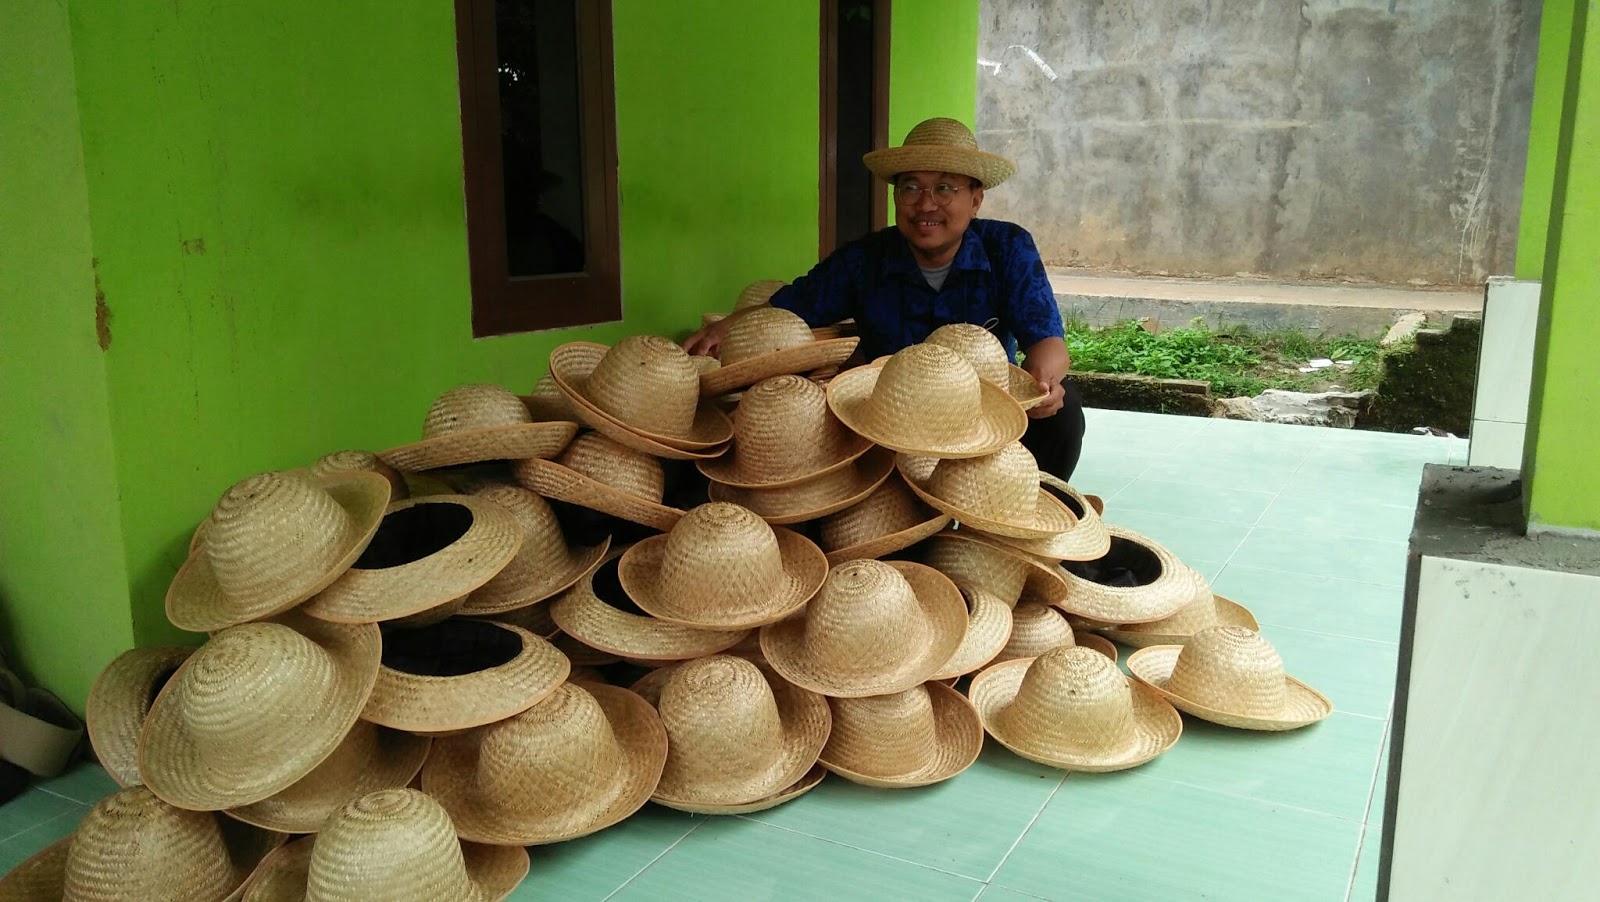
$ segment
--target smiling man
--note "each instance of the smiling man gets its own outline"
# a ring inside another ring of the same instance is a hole
[[[1022,350],[1022,365],[1050,396],[1029,411],[1030,425],[1022,441],[1035,456],[1041,469],[1068,480],[1079,458],[1084,427],[1081,399],[1061,382],[1071,363],[1062,335],[1062,321],[1041,259],[1029,233],[1018,224],[977,218],[987,188],[994,188],[1015,172],[1014,162],[979,149],[973,132],[955,119],[935,118],[917,124],[901,146],[872,151],[862,158],[870,171],[893,186],[895,225],[843,246],[770,299],[770,305],[794,311],[815,328],[854,318],[862,338],[858,355],[869,361],[922,341],[938,327],[952,323],[975,323],[993,331],[1013,358]],[[684,344],[691,353],[716,354],[732,317],[695,332]]]

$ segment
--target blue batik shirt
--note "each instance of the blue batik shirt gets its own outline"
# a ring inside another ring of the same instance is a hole
[[[1046,338],[1063,336],[1062,321],[1044,266],[1030,234],[1018,224],[995,220],[974,219],[969,225],[941,290],[932,289],[919,267],[904,236],[892,226],[839,248],[806,274],[771,296],[770,305],[795,312],[815,328],[854,318],[861,334],[860,355],[868,361],[920,342],[941,325],[970,322],[989,328],[1001,341],[1013,361],[1019,346],[1025,349]]]

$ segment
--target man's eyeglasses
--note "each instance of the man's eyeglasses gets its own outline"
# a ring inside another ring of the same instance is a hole
[[[893,186],[893,195],[896,204],[902,206],[912,206],[920,203],[921,198],[924,193],[930,194],[937,205],[941,207],[948,206],[963,187],[944,182],[940,182],[930,187],[924,187],[914,182],[907,182]]]

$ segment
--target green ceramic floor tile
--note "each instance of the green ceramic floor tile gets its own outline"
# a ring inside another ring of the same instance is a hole
[[[1398,641],[1403,595],[1401,587],[1243,566],[1236,560],[1227,566],[1213,586],[1215,591],[1249,608],[1261,623],[1319,632],[1390,642]]]
[[[652,805],[648,805],[622,823],[590,836],[568,842],[530,848],[531,865],[529,878],[508,898],[517,902],[539,900],[560,900],[573,902],[604,899],[626,883],[692,830],[704,823],[704,819]]]
[[[1328,696],[1336,710],[1386,720],[1393,702],[1398,644],[1394,644],[1263,625],[1262,633],[1280,653],[1288,673]]]
[[[1254,453],[1247,451],[1210,451],[1184,446],[1153,462],[1142,475],[1148,478],[1171,482],[1200,482],[1252,491],[1277,492],[1295,476],[1301,466],[1299,454],[1292,451],[1280,454],[1278,449],[1259,449]]]
[[[1048,897],[1038,896],[1021,893],[1004,887],[989,885],[978,898],[977,902],[1041,902],[1053,902]]]
[[[1342,899],[1348,886],[1361,824],[1129,773],[1103,775],[1077,774],[1070,776],[994,878],[993,884],[1063,902],[1116,902],[1120,900],[1328,900]]]
[[[1422,473],[1422,464],[1362,469],[1317,466],[1308,461],[1302,465],[1296,474],[1282,487],[1281,493],[1293,497],[1325,497],[1329,495],[1407,506],[1416,504]]]
[[[987,880],[1058,785],[1063,772],[1023,760],[990,741],[979,761],[958,777],[935,786],[896,791],[866,788],[832,776],[812,793],[792,803],[750,816],[766,823],[981,880]]]
[[[1272,493],[1249,491],[1197,480],[1193,482],[1169,482],[1140,477],[1115,497],[1118,505],[1142,510],[1245,525],[1253,525],[1275,497]]]
[[[45,791],[66,797],[87,805],[92,805],[106,796],[116,792],[119,788],[117,784],[99,764],[84,763],[56,777],[40,782],[37,786]]]
[[[1404,542],[1408,540],[1415,516],[1415,503],[1395,504],[1330,493],[1326,495],[1280,495],[1267,510],[1256,525],[1265,528],[1312,531],[1327,537],[1352,537]]]
[[[740,818],[716,818],[698,828],[615,895],[614,902],[796,902],[803,900],[838,902],[883,902],[887,900],[917,900],[921,902],[971,902],[983,887],[983,883]]]
[[[1330,537],[1314,530],[1272,529],[1257,526],[1241,544],[1230,563],[1248,567],[1344,579],[1393,586],[1404,585],[1407,549],[1406,542],[1343,537]]]
[[[1365,831],[1355,869],[1349,897],[1350,902],[1375,902],[1381,858],[1382,830],[1380,825],[1369,825]]]
[[[0,807],[0,841],[4,841],[67,812],[84,808],[81,804],[65,797],[46,792],[35,786],[31,786],[14,799]]]
[[[1381,825],[1385,817],[1389,779],[1390,740],[1388,731],[1392,731],[1392,720],[1386,732],[1385,740],[1380,752],[1380,757],[1366,818],[1369,825]]]
[[[1266,802],[1298,808],[1357,821],[1365,819],[1384,730],[1384,722],[1336,712],[1323,722],[1298,730],[1279,733],[1235,730],[1186,716],[1183,734],[1175,747],[1141,769],[1140,775],[1175,781]]]
[[[1141,475],[1147,465],[1140,463],[1098,463],[1090,461],[1081,461],[1073,473],[1070,483],[1084,493],[1097,495],[1104,499],[1112,499]]]
[[[1225,563],[1221,560],[1210,560],[1198,558],[1183,558],[1183,563],[1197,571],[1209,581],[1215,582],[1225,570]]]
[[[0,843],[0,874],[3,874],[51,844],[73,833],[88,810],[78,805],[69,810],[34,826],[11,838]]]
[[[1193,518],[1117,505],[1107,507],[1106,520],[1110,523],[1141,533],[1157,541],[1185,561],[1196,559],[1226,561],[1244,540],[1251,527],[1245,525]]]

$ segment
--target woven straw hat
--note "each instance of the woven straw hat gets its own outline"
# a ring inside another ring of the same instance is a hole
[[[370,792],[405,787],[418,775],[429,750],[432,740],[358,720],[333,753],[308,774],[287,788],[259,802],[225,811],[231,817],[256,826],[285,833],[315,833],[342,806]]]
[[[561,632],[551,638],[551,643],[560,651],[569,658],[575,667],[599,667],[617,663],[621,659],[617,655],[591,647],[568,634]]]
[[[524,536],[512,512],[488,499],[463,495],[424,496],[391,504],[374,538],[351,568],[304,606],[305,613],[331,622],[362,623],[392,620],[426,611],[466,595],[490,580],[507,565],[522,546]]]
[[[771,297],[780,289],[789,283],[782,280],[770,279],[752,281],[741,290],[732,309],[736,311],[751,307],[760,306],[769,303]]]
[[[391,502],[407,498],[410,491],[409,486],[402,474],[381,460],[373,452],[358,450],[343,450],[327,454],[315,461],[308,470],[312,476],[323,477],[352,472],[371,472],[382,476],[391,484]]]
[[[572,342],[557,347],[550,355],[550,370],[557,384],[585,422],[604,432],[601,424],[615,426],[659,444],[688,451],[702,451],[727,442],[733,433],[730,421],[712,402],[700,400],[700,370],[680,346],[661,336],[642,335],[625,338],[612,348],[589,342]]]
[[[531,393],[527,395],[519,396],[534,422],[579,422],[577,412],[571,403],[557,386],[548,370],[536,383]]]
[[[919,500],[900,476],[893,474],[862,501],[823,519],[820,525],[820,541],[831,567],[849,560],[878,558],[907,548],[939,532],[952,521],[949,516],[933,510]]]
[[[745,488],[771,488],[790,485],[842,469],[873,447],[870,442],[847,429],[829,410],[824,389],[802,376],[784,375],[760,381],[743,395],[733,418],[734,434],[732,453],[716,460],[697,462],[700,472],[714,482]]]
[[[1012,630],[1004,647],[992,660],[995,664],[1023,658],[1037,657],[1055,648],[1079,645],[1090,648],[1115,662],[1118,656],[1115,647],[1103,637],[1090,633],[1076,633],[1059,610],[1044,605],[1021,603],[1012,612]]]
[[[1085,647],[1060,647],[1040,656],[994,665],[973,678],[968,694],[990,735],[1016,754],[1042,764],[1068,770],[1101,772],[1127,769],[1147,762],[1176,744],[1182,730],[1181,716],[1160,695],[1124,676],[1113,661]]]
[[[736,644],[750,634],[746,631],[717,631],[697,629],[661,621],[645,613],[622,591],[618,574],[618,559],[622,552],[614,550],[603,565],[586,580],[582,580],[549,606],[552,619],[567,634],[586,645],[611,654],[648,662],[686,660],[720,652]]]
[[[864,155],[863,162],[876,177],[891,182],[899,173],[924,171],[957,173],[977,179],[985,188],[994,188],[1016,172],[1016,164],[1004,157],[980,150],[973,132],[961,122],[947,118],[931,118],[918,123],[907,135],[902,146],[875,150]]]
[[[682,510],[664,505],[664,470],[656,459],[595,432],[580,434],[555,461],[533,459],[518,462],[514,469],[517,482],[541,496],[577,505],[662,531],[670,530],[684,514]]]
[[[1032,454],[1017,441],[994,453],[979,457],[951,460],[900,455],[898,467],[916,493],[926,502],[969,527],[993,534],[1035,539],[1072,529],[1077,522],[1070,509],[1040,485],[1037,464]]]
[[[917,547],[918,559],[949,577],[961,588],[981,588],[1010,607],[1022,602],[1043,605],[1057,605],[1067,597],[1067,583],[1057,568],[1019,553],[983,534],[967,529],[939,533]]]
[[[767,307],[749,311],[734,320],[722,342],[720,350],[720,367],[700,374],[700,393],[707,396],[720,395],[753,385],[764,379],[782,374],[796,374],[839,365],[849,358],[859,343],[858,337],[816,341],[811,329],[799,315],[784,309]]]
[[[1041,390],[1037,380],[1010,360],[1001,342],[995,335],[980,325],[968,323],[952,323],[935,329],[924,341],[949,348],[971,363],[982,380],[1003,388],[1026,410],[1038,405],[1049,396]]]
[[[1278,731],[1295,729],[1319,721],[1331,713],[1332,706],[1327,697],[1299,681],[1285,675],[1281,658],[1271,644],[1256,631],[1234,626],[1218,626],[1199,631],[1185,645],[1153,646],[1135,651],[1127,660],[1129,672],[1184,712],[1222,725],[1244,729]]]
[[[389,498],[389,484],[378,474],[352,473],[317,480],[287,473],[267,473],[247,478],[226,490],[211,513],[195,549],[176,576],[166,596],[165,607],[170,622],[182,629],[205,633],[277,614],[297,605],[327,587],[358,559],[379,527]]]
[[[846,426],[874,442],[902,452],[941,457],[974,457],[992,453],[1019,439],[1026,429],[1027,415],[1003,388],[981,381],[970,364],[957,353],[936,345],[920,344],[906,347],[882,363],[843,371],[830,382],[826,393],[831,410]]]
[[[799,523],[819,518],[859,503],[885,482],[894,471],[894,452],[883,448],[875,448],[843,469],[835,470],[814,478],[774,488],[744,489],[711,482],[708,494],[713,501],[733,503],[748,508],[770,523],[776,525]]]
[[[1147,623],[1103,627],[1096,631],[1120,644],[1141,648],[1156,645],[1184,645],[1195,634],[1204,629],[1216,626],[1234,626],[1258,632],[1260,626],[1251,612],[1243,606],[1225,597],[1212,594],[1208,589],[1192,602],[1167,618]]]
[[[245,624],[219,631],[181,666],[151,705],[140,739],[139,769],[147,785],[163,799],[184,809],[211,810],[252,804],[289,787],[331,755],[355,722],[374,685],[380,662],[380,635],[378,626],[333,624],[290,611],[269,622]]]
[[[1104,556],[1110,549],[1110,537],[1101,515],[1089,497],[1052,474],[1041,471],[1039,475],[1041,488],[1053,496],[1072,512],[1077,521],[1071,529],[1042,538],[1028,539],[995,535],[997,541],[1034,556],[1055,561],[1076,560],[1093,560]]]
[[[485,461],[549,457],[559,452],[575,435],[578,425],[573,422],[534,422],[527,407],[517,396],[501,386],[489,384],[467,384],[450,389],[436,399],[430,407],[424,421],[421,441],[380,452],[378,456],[386,463],[400,471],[415,471]]]
[[[542,638],[553,641],[560,631],[550,615],[550,605],[537,604],[491,615],[482,615],[478,618],[517,626]]]
[[[893,694],[859,698],[835,698],[827,700],[833,714],[833,726],[820,760],[825,768],[853,782],[876,788],[895,789],[929,785],[947,780],[965,771],[977,758],[983,746],[983,727],[975,709],[963,695],[942,683],[930,682]]]
[[[974,586],[960,587],[969,612],[967,629],[961,644],[945,663],[930,679],[939,680],[956,678],[976,671],[991,662],[1006,646],[1012,631],[1012,608],[1001,599],[982,589]]]
[[[1169,551],[1146,536],[1112,525],[1108,530],[1111,541],[1107,555],[1093,561],[1063,563],[1060,568],[1069,584],[1068,596],[1059,606],[1070,613],[1106,623],[1125,624],[1149,622],[1170,616],[1198,597],[1201,577]],[[1112,578],[1131,578],[1137,586],[1110,585],[1104,582]]]
[[[776,622],[807,603],[828,576],[825,556],[813,542],[790,530],[770,526],[752,511],[732,504],[713,502],[694,507],[667,535],[648,538],[629,549],[620,560],[619,575],[623,589],[641,609],[667,622],[706,629],[741,630]]]
[[[571,662],[546,640],[511,624],[465,618],[456,618],[420,628],[389,631],[384,638],[383,661],[374,689],[361,715],[364,720],[403,730],[431,733],[469,728],[498,721],[527,709],[556,689],[568,676]]]
[[[621,821],[647,802],[661,777],[667,754],[667,736],[659,717],[649,702],[629,690],[598,684],[568,682],[530,709],[508,719],[456,737],[437,740],[422,775],[422,788],[448,810],[461,838],[500,845],[529,845],[556,842],[586,835]]]
[[[499,613],[530,605],[554,596],[594,571],[604,559],[609,547],[609,537],[596,546],[572,548],[567,545],[559,521],[544,499],[520,486],[498,485],[485,488],[476,493],[478,497],[493,502],[510,511],[520,524],[523,540],[520,550],[494,577],[471,593],[460,612],[475,615]]]
[[[816,763],[829,734],[831,719],[827,701],[822,696],[795,686],[743,657],[717,655],[660,668],[639,681],[633,689],[657,706],[668,735],[668,755],[664,772],[652,800],[665,806],[696,813],[717,813],[728,806],[744,805],[778,794],[802,778]]]
[[[74,834],[47,847],[0,879],[0,899],[34,902],[69,900],[124,900],[177,899],[213,902],[236,899],[244,882],[261,859],[285,840],[286,836],[229,821],[212,813],[181,810],[164,803],[143,787],[128,787],[102,799],[86,813]]]
[[[833,568],[818,594],[799,615],[761,630],[760,643],[765,657],[783,677],[800,686],[832,697],[857,697],[900,692],[929,679],[950,660],[964,638],[969,617],[966,604],[955,584],[934,569],[910,562],[851,561]]]
[[[85,706],[85,721],[95,756],[119,785],[124,787],[142,784],[137,764],[137,748],[140,731],[150,706],[156,695],[192,652],[192,647],[169,647],[133,648],[114,659],[98,676],[89,693]]]
[[[492,902],[506,898],[525,878],[529,870],[529,854],[522,848],[460,842],[448,815],[436,802],[417,790],[399,788],[369,793],[342,807],[319,835],[289,844],[267,857],[246,887],[245,902],[340,902],[357,899],[381,899],[390,902],[433,902],[437,900]]]

